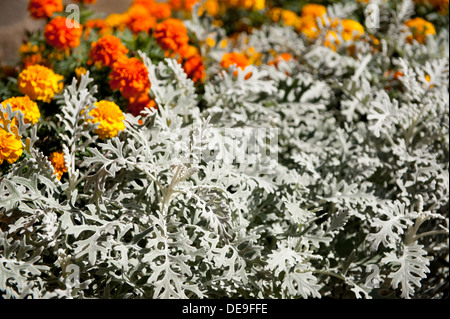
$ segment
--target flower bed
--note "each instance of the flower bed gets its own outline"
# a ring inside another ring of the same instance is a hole
[[[176,1],[134,0],[128,11],[107,16],[90,8],[91,1],[74,1],[77,5],[64,7],[61,0],[29,0],[30,18],[47,20],[44,29],[28,35],[19,51],[20,63],[2,67],[0,79],[0,294],[5,298],[444,298],[448,297],[449,118],[449,54],[448,1],[303,1],[234,0]]]

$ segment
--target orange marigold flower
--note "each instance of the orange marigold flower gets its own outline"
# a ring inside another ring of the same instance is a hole
[[[147,32],[151,29],[155,27],[156,23],[156,18],[150,15],[146,8],[142,5],[132,5],[127,12],[127,18],[125,23],[130,30],[135,34],[142,32]]]
[[[29,66],[37,64],[47,66],[51,65],[50,64],[47,59],[44,58],[41,53],[35,53],[37,54],[33,54],[25,56],[22,60],[22,62],[25,68]]]
[[[414,38],[417,42],[423,44],[426,42],[426,38],[430,35],[435,35],[436,31],[434,25],[420,17],[416,17],[405,22],[404,24],[411,30],[412,34],[412,35],[407,37],[407,42],[412,43]]]
[[[292,59],[292,55],[288,53],[283,53],[279,55],[274,59],[272,60],[267,63],[268,65],[272,65],[276,67],[278,67],[278,64],[282,61],[288,61]]]
[[[23,152],[23,146],[21,140],[13,134],[8,132],[0,127],[0,164],[2,164],[5,159],[9,164],[13,164],[15,162],[19,159]]]
[[[198,49],[195,46],[189,45],[188,46],[184,48],[181,52],[179,52],[182,56],[182,58],[187,59],[194,56],[199,54],[199,53]]]
[[[190,57],[184,62],[183,67],[184,70],[190,79],[191,78],[194,82],[203,81],[204,81],[206,75],[205,73],[205,69],[202,58],[199,54],[197,54]]]
[[[93,62],[103,66],[111,67],[113,63],[121,57],[125,56],[129,52],[128,48],[123,45],[120,39],[113,35],[105,35],[97,41],[92,43],[89,55],[90,58]]]
[[[326,33],[325,38],[324,45],[329,48],[335,52],[337,51],[337,47],[340,43],[339,37],[338,36],[336,32],[332,30],[330,30]]]
[[[73,20],[68,19],[64,17],[60,16],[53,19],[45,26],[44,33],[45,38],[47,43],[56,48],[61,50],[66,49],[74,48],[79,46],[83,30],[82,26],[77,22]]]
[[[311,16],[315,19],[324,15],[327,13],[327,10],[325,6],[317,4],[307,4],[301,8],[301,16],[303,17],[307,16]]]
[[[156,40],[161,47],[165,50],[170,50],[174,52],[180,52],[186,49],[189,41],[188,32],[185,26],[181,20],[172,18],[169,19],[157,24],[153,35]]]
[[[63,80],[63,76],[55,73],[50,69],[44,66],[38,65],[32,65],[23,70],[18,77],[18,87],[20,92],[28,96],[33,100],[40,100],[44,102],[50,102],[54,95],[62,90],[64,85],[61,81]]]
[[[19,49],[19,53],[21,61],[23,64],[25,68],[31,65],[38,64],[44,65],[48,67],[49,63],[47,59],[43,57],[42,53],[45,49],[45,45],[43,44],[39,45],[33,45],[29,42],[22,44]]]
[[[442,14],[448,13],[449,4],[449,0],[428,0],[429,3],[438,10],[439,13]]]
[[[230,52],[232,53],[227,53],[223,55],[221,62],[221,67],[227,69],[232,65],[235,65],[242,70],[243,70],[249,65],[250,65],[248,58],[243,54],[235,52]]]
[[[223,0],[223,1],[227,6],[231,7],[244,8],[248,10],[252,10],[256,11],[261,10],[265,8],[265,0]]]
[[[132,4],[132,6],[138,5],[144,8],[150,15],[154,17],[158,20],[166,19],[170,17],[171,15],[171,8],[170,4],[166,3],[155,2],[154,0],[134,0]]]
[[[24,122],[34,124],[38,122],[41,115],[37,103],[32,100],[27,96],[20,97],[13,97],[6,100],[2,102],[3,108],[6,108],[8,104],[9,104],[14,112],[20,110],[24,115]]]
[[[198,2],[200,0],[169,0],[169,3],[173,10],[180,10],[191,11],[194,4]]]
[[[136,97],[130,98],[128,101],[127,107],[127,111],[135,116],[137,116],[146,108],[156,108],[156,102],[152,99],[151,99],[147,93],[145,93]]]
[[[84,34],[85,38],[87,38],[90,34],[91,30],[96,30],[100,35],[104,35],[110,32],[110,28],[103,19],[92,19],[87,21],[84,23],[85,35]]]
[[[28,10],[32,18],[37,19],[46,19],[51,17],[55,12],[59,12],[63,10],[63,5],[62,0],[30,0],[28,3]]]
[[[66,171],[67,173],[67,168],[65,164],[64,153],[61,151],[56,151],[52,153],[51,153],[49,157],[49,161],[50,161],[55,171],[55,174],[58,180],[60,180],[62,176]]]
[[[111,89],[116,90],[120,90],[124,98],[128,99],[149,91],[151,85],[148,76],[148,72],[146,67],[139,59],[134,57],[133,58],[121,57],[112,65],[112,71],[109,76],[110,81],[109,82]]]
[[[156,19],[160,20],[169,18],[172,14],[170,5],[167,3],[156,3],[148,10],[150,10],[150,14],[153,15]]]
[[[95,103],[95,107],[88,113],[95,118],[88,121],[95,123],[100,123],[94,132],[102,139],[111,138],[116,136],[121,131],[125,129],[125,125],[124,123],[125,117],[118,105],[110,101],[103,100]]]
[[[292,11],[288,10],[282,10],[281,13],[281,17],[283,21],[286,26],[293,26],[296,24],[298,17],[296,13]]]
[[[111,14],[107,17],[105,18],[105,22],[108,27],[111,28],[119,30],[123,30],[125,28],[127,20],[128,20],[128,15],[125,13],[121,13],[123,14]]]

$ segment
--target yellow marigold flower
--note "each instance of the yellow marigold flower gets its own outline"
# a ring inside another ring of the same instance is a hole
[[[425,79],[429,84],[431,82],[431,78],[429,74],[427,74],[425,75]],[[434,86],[432,83],[429,87],[429,88],[433,88]]]
[[[22,43],[19,48],[19,53],[22,54],[32,53],[36,53],[40,51],[40,49],[38,45],[33,45],[29,42],[25,42],[27,43]]]
[[[21,140],[13,134],[8,132],[0,127],[0,164],[2,164],[5,159],[9,164],[13,164],[15,162],[19,159],[23,152],[23,146]]]
[[[248,10],[252,10],[257,11],[261,10],[265,8],[265,0],[240,0],[239,3],[240,6],[245,8]]]
[[[212,37],[208,37],[207,39],[206,37],[205,43],[211,48],[215,47],[216,43],[216,42]]]
[[[268,14],[272,21],[277,22],[282,22],[287,26],[293,26],[297,24],[299,18],[298,16],[295,12],[276,7],[269,10]]]
[[[427,36],[436,34],[436,32],[435,28],[433,24],[423,19],[423,18],[418,17],[409,20],[404,23],[411,31],[412,35],[407,37],[407,42],[412,43],[414,38],[418,43],[424,44],[426,41]]]
[[[50,102],[53,97],[62,90],[64,85],[61,81],[63,80],[63,76],[55,73],[50,69],[44,66],[38,65],[33,65],[28,67],[19,74],[18,79],[18,87],[20,92],[28,96],[33,100],[40,100],[44,102]]]
[[[201,5],[198,13],[200,17],[204,12],[206,10],[207,13],[212,16],[215,17],[219,14],[220,8],[219,2],[216,0],[206,0],[205,2],[201,4]]]
[[[99,64],[100,66],[104,66],[111,67],[113,63],[121,57],[126,55],[129,51],[127,47],[123,45],[120,39],[113,35],[105,35],[97,41],[92,43],[91,48],[89,54],[90,59],[95,63]]]
[[[63,4],[62,0],[30,0],[28,3],[28,10],[32,18],[37,19],[46,19],[52,17],[53,13],[63,11]]]
[[[260,65],[262,64],[261,57],[262,57],[262,53],[257,52],[254,47],[249,47],[245,52],[246,57],[248,58],[249,64]]]
[[[55,171],[55,174],[58,180],[60,180],[63,174],[63,173],[67,172],[67,168],[65,164],[64,153],[60,151],[54,151],[49,157],[49,159]]]
[[[222,40],[221,40],[219,44],[220,48],[225,49],[223,48],[227,47],[228,43],[228,39],[224,39]]]
[[[64,50],[54,50],[49,53],[47,57],[49,61],[60,61],[69,56],[70,56],[70,49],[68,48]]]
[[[346,41],[353,39],[354,40],[358,39],[359,37],[365,33],[364,27],[358,22],[350,19],[343,19],[341,22],[343,29],[342,34],[342,38]]]
[[[231,7],[244,8],[248,10],[252,10],[256,11],[261,10],[265,8],[265,0],[224,0],[220,2],[224,2],[227,6]]]
[[[9,103],[13,111],[17,111],[20,110],[24,115],[24,122],[34,124],[38,122],[41,115],[37,103],[32,100],[27,96],[21,97],[13,97],[6,100],[2,102],[3,108],[6,108]]]
[[[75,69],[75,73],[78,80],[80,80],[82,75],[86,74],[87,73],[87,69],[83,67],[76,67]]]
[[[56,48],[61,50],[74,48],[79,46],[81,35],[82,37],[83,27],[79,23],[74,20],[66,19],[68,18],[60,16],[53,19],[45,26],[44,31],[44,35],[47,43]]]
[[[111,138],[116,136],[121,131],[125,129],[124,121],[125,117],[118,105],[110,101],[103,100],[95,103],[95,108],[90,111],[89,115],[95,118],[88,121],[95,123],[100,123],[96,130],[94,132],[102,139]]]
[[[314,17],[312,16],[305,16],[298,19],[296,24],[295,27],[296,30],[302,33],[307,37],[313,39],[317,39],[318,35],[319,35],[320,31],[317,25],[317,23]]]
[[[125,27],[126,23],[128,19],[128,15],[125,13],[121,13],[123,14],[111,14],[107,17],[105,19],[105,23],[108,27],[122,31]]]
[[[325,46],[336,52],[337,48],[337,47],[340,43],[339,38],[336,32],[332,30],[329,30],[325,36],[324,46]]]
[[[279,22],[281,17],[281,13],[283,9],[282,8],[274,7],[275,8],[271,8],[268,12],[268,15],[274,23],[275,22]]]

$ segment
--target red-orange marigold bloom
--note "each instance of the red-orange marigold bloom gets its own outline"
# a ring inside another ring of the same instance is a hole
[[[169,0],[169,3],[174,10],[185,10],[190,12],[192,9],[193,5],[199,1],[200,0]]]
[[[188,32],[185,26],[181,20],[172,18],[169,19],[157,24],[153,35],[161,47],[165,50],[170,50],[174,52],[180,52],[186,49],[189,41]]]
[[[137,116],[146,108],[156,108],[156,102],[152,99],[151,99],[147,93],[143,93],[145,94],[138,95],[137,97],[130,98],[128,101],[127,107],[127,111],[135,116]]]
[[[139,59],[134,57],[133,58],[121,57],[112,65],[112,71],[109,76],[110,81],[109,82],[111,89],[116,90],[120,90],[124,98],[129,99],[137,96],[143,93],[147,93],[149,90],[151,85],[148,77],[148,72],[146,67]]]
[[[37,19],[46,19],[51,17],[55,12],[59,12],[63,10],[63,5],[62,0],[30,0],[28,3],[28,10],[32,18]]]
[[[149,30],[155,27],[156,23],[156,18],[150,15],[150,14],[143,5],[134,5],[129,8],[126,14],[127,14],[126,24],[129,29],[135,34],[142,32],[149,32]]]
[[[75,47],[79,46],[83,30],[82,26],[77,22],[61,16],[60,16],[53,19],[45,26],[44,33],[45,38],[47,43],[56,48],[61,49],[75,48]]]
[[[169,18],[171,15],[172,14],[170,5],[166,3],[155,3],[155,5],[150,7],[149,10],[150,10],[150,14],[154,16],[156,19],[160,20]]]
[[[197,54],[190,57],[184,62],[183,67],[184,70],[188,76],[190,78],[195,82],[202,81],[204,80],[206,75],[205,73],[205,69],[202,58],[199,54]]]
[[[111,35],[106,35],[102,37],[97,41],[91,44],[91,48],[89,54],[90,59],[95,63],[97,63],[103,66],[111,67],[113,63],[122,57],[126,55],[129,51],[122,43],[120,39],[115,36]]]
[[[134,0],[132,4],[132,6],[136,6],[137,5],[145,8],[147,12],[158,20],[166,19],[170,17],[171,15],[171,6],[167,3],[162,3],[156,2],[153,0]]]

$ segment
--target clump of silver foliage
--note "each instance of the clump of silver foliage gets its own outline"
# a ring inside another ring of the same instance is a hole
[[[5,298],[217,298],[319,298],[323,296],[359,298],[441,298],[448,284],[449,138],[449,51],[448,30],[443,30],[424,44],[404,44],[402,56],[391,56],[405,34],[401,24],[414,13],[405,1],[396,11],[380,4],[381,22],[388,35],[381,41],[378,53],[365,41],[355,41],[355,55],[341,54],[320,45],[305,45],[304,39],[289,27],[265,26],[242,41],[242,51],[251,46],[260,51],[272,48],[278,52],[289,52],[295,59],[274,66],[249,67],[234,76],[234,69],[219,74],[206,84],[204,95],[197,95],[193,84],[176,61],[168,59],[156,65],[142,52],[152,85],[149,93],[160,107],[141,119],[127,115],[126,128],[118,137],[104,141],[96,139],[92,124],[87,124],[86,108],[96,102],[96,87],[87,74],[67,88],[61,98],[62,110],[60,121],[68,178],[62,183],[58,180],[48,159],[32,147],[36,139],[30,135],[26,159],[14,165],[7,175],[0,178],[0,222],[8,227],[0,227],[0,290]],[[222,34],[206,19],[200,18],[185,22],[190,31],[201,37]],[[404,72],[399,79],[402,90],[390,90],[389,83],[381,80],[388,64]],[[329,14],[348,15],[353,8],[335,5]],[[236,160],[243,149],[249,156]],[[249,141],[244,148],[239,143]]]

